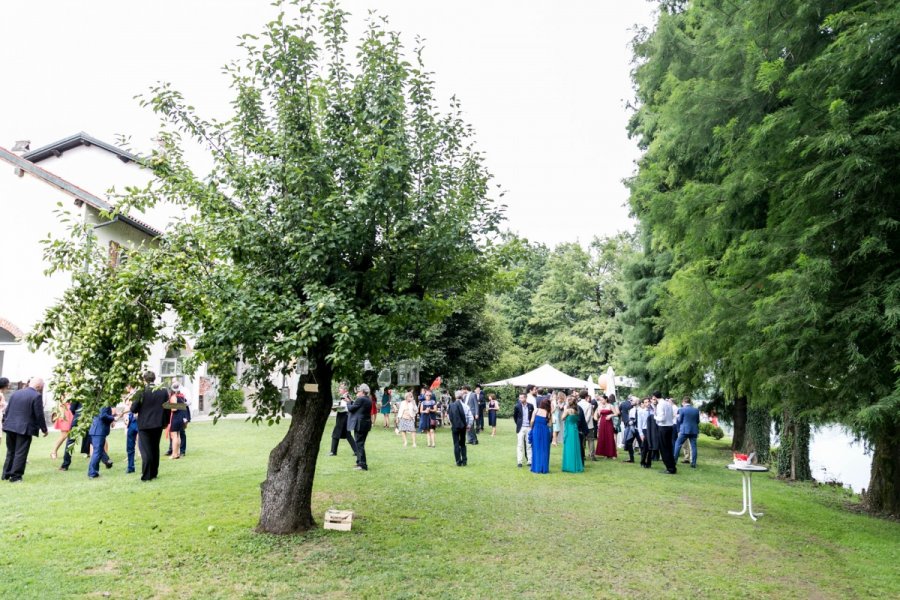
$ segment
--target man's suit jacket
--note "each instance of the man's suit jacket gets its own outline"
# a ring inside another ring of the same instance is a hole
[[[473,418],[477,418],[479,414],[478,402],[475,392],[470,392],[467,396],[466,403],[473,417]]]
[[[629,417],[629,412],[633,406],[629,400],[625,400],[619,404],[620,418],[622,423],[627,424]]]
[[[700,412],[695,406],[688,405],[680,407],[678,418],[678,430],[679,434],[690,435],[699,435],[699,430]]]
[[[523,410],[521,402],[517,401],[513,411],[513,416],[516,427],[516,434],[520,431],[523,425]],[[526,422],[526,426],[530,426],[530,420],[536,409],[530,403],[526,403],[528,408],[528,417]]]
[[[448,411],[448,416],[451,423],[451,429],[466,429],[468,426],[465,407],[463,405],[462,401],[456,400],[450,404]]]
[[[580,435],[586,437],[589,433],[589,428],[587,422],[585,413],[582,407],[576,404],[578,412],[578,429]]]
[[[30,386],[13,392],[9,399],[3,417],[3,431],[24,435],[36,436],[40,432],[47,433],[47,427],[44,415],[42,394]]]
[[[110,432],[110,425],[115,419],[112,414],[112,411],[110,407],[103,407],[98,415],[93,420],[88,435],[93,436],[108,436]]]
[[[139,416],[138,423],[139,430],[162,429],[167,425],[169,411],[164,409],[162,405],[168,401],[169,395],[167,390],[163,388],[159,389],[155,389],[148,385],[144,390],[141,396],[132,403],[131,412]]]
[[[356,396],[356,398],[348,408],[350,414],[348,422],[348,429],[352,431],[363,431],[371,429],[372,424],[371,417],[371,410],[372,406],[370,398],[366,395]]]

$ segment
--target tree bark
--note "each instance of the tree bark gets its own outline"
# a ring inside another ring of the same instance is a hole
[[[748,454],[756,452],[756,463],[765,463],[769,462],[770,455],[771,435],[771,418],[767,410],[749,405],[747,411],[747,423],[746,434],[742,451]]]
[[[733,423],[732,451],[739,451],[743,449],[746,435],[747,411],[747,400],[745,396],[739,396],[734,400],[732,421]]]
[[[779,477],[793,481],[807,481],[812,479],[809,458],[810,425],[807,419],[795,416],[789,407],[785,407],[783,411],[783,421],[781,433],[781,439],[778,457],[778,473]]]
[[[308,530],[316,526],[312,511],[312,488],[322,435],[332,408],[331,386],[332,382],[332,371],[323,354],[315,357],[316,369],[298,383],[297,398],[289,428],[284,438],[270,453],[266,480],[261,485],[261,508],[257,531],[276,534],[291,534]],[[302,389],[305,382],[314,382],[318,384],[318,392],[308,393]]]
[[[874,450],[869,487],[865,495],[865,504],[869,511],[885,513],[896,516],[900,514],[900,425],[894,424],[885,434],[874,439]]]

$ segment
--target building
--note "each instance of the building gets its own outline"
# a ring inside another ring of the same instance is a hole
[[[97,242],[109,250],[110,260],[117,260],[125,253],[156,242],[166,229],[185,216],[179,207],[159,205],[146,213],[123,215],[108,221],[100,213],[111,208],[108,192],[147,184],[151,175],[130,152],[82,132],[34,150],[28,142],[18,142],[12,151],[0,147],[0,273],[5,284],[0,297],[0,374],[15,382],[38,376],[49,378],[55,360],[44,351],[30,352],[22,338],[40,319],[47,308],[59,298],[72,282],[69,273],[45,274],[42,239],[67,237],[67,225],[61,221],[61,216],[93,226]],[[167,379],[180,379],[195,412],[209,413],[211,384],[203,368],[193,377],[186,377],[181,370],[182,358],[190,353],[190,348],[167,348],[158,343],[152,349],[147,367]],[[45,406],[52,407],[52,381],[45,393]]]

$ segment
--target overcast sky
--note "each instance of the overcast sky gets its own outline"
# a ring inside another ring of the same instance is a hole
[[[550,244],[633,229],[625,204],[628,195],[620,180],[631,175],[638,152],[624,130],[629,115],[624,105],[631,97],[629,44],[635,24],[651,25],[653,5],[645,0],[524,1],[520,0],[344,0],[342,6],[353,14],[351,28],[355,40],[370,7],[387,16],[410,48],[417,35],[426,39],[425,63],[434,74],[440,99],[457,94],[496,181],[505,189],[509,228],[535,240]],[[112,142],[116,134],[131,135],[135,148],[147,148],[157,126],[153,116],[132,98],[158,80],[171,81],[204,116],[227,116],[229,93],[220,66],[239,56],[235,38],[242,33],[258,31],[275,12],[266,0],[96,0],[88,2],[44,0],[5,3],[0,21],[0,39],[6,59],[0,92],[0,146],[10,148],[14,140],[31,139],[33,148],[81,131]]]

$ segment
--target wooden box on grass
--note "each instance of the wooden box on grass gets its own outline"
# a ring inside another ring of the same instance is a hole
[[[326,511],[325,518],[324,528],[329,529],[343,531],[350,531],[351,529],[353,516],[353,511],[345,510],[337,510],[331,509]]]

